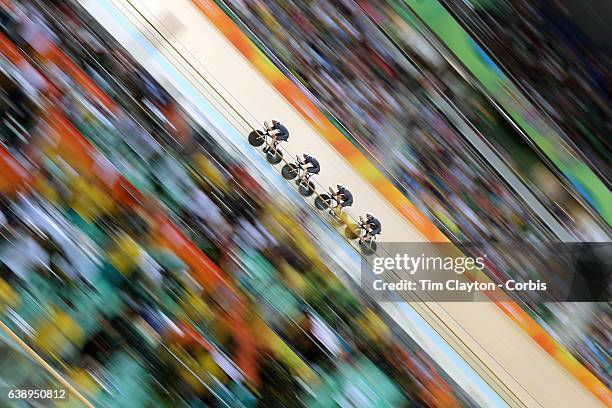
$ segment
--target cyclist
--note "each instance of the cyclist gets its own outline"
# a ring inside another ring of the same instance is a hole
[[[331,192],[335,199],[338,204],[335,208],[335,212],[339,217],[343,208],[351,206],[353,202],[353,197],[351,192],[342,184],[338,183],[336,187],[337,187],[337,191],[335,193],[330,187]]]
[[[314,174],[318,174],[320,170],[320,166],[318,161],[307,153],[303,153],[303,160],[300,160],[300,162],[303,166],[309,164],[311,165],[303,168],[306,170],[303,175],[301,181],[307,183],[310,177]]]
[[[362,217],[360,217],[360,222],[364,225],[366,233],[363,237],[359,239],[359,244],[370,243],[373,238],[377,235],[381,233],[381,223],[372,213],[368,212],[364,221]]]
[[[272,126],[267,128],[267,133],[271,136],[272,140],[271,145],[272,155],[276,155],[277,147],[278,143],[282,141],[287,141],[289,137],[289,132],[287,128],[274,118],[272,121]]]

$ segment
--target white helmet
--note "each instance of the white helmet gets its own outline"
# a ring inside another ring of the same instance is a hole
[[[309,157],[310,157],[310,156],[308,152],[304,152],[303,155],[304,158]]]
[[[366,212],[366,214],[365,214],[367,218],[373,218],[374,216],[374,214],[370,212]]]
[[[272,123],[275,124],[280,123],[277,119],[272,119]]]
[[[339,183],[337,183],[337,189],[345,188],[345,186],[343,184]]]

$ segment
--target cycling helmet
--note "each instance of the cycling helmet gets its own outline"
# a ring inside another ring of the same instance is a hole
[[[337,189],[341,189],[346,187],[342,184],[340,183],[339,183],[337,183]]]
[[[303,155],[304,159],[305,158],[311,157],[310,156],[308,152],[304,152]]]
[[[275,124],[280,123],[277,119],[272,119],[272,124]]]
[[[367,218],[374,218],[374,214],[370,212],[366,212],[366,214],[365,214]]]

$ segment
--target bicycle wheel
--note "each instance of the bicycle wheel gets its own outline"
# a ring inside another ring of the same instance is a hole
[[[329,208],[333,205],[333,201],[335,201],[327,194],[320,194],[315,200],[315,207],[320,210],[324,210]]]
[[[315,191],[315,184],[311,181],[309,181],[307,185],[304,185],[304,183],[300,183],[299,187],[299,191],[303,196],[307,197],[312,195]]]
[[[358,224],[357,224],[351,223],[353,224],[348,224],[346,228],[345,229],[345,236],[349,239],[357,239],[359,236],[360,232],[360,228]]]
[[[364,242],[360,244],[361,250],[361,252],[365,255],[371,255],[375,253],[377,248],[377,245],[375,241],[372,240],[368,242]]]
[[[296,178],[297,176],[298,169],[296,165],[291,163],[284,165],[281,171],[282,176],[287,180],[292,180]]]
[[[277,164],[281,162],[282,160],[283,154],[282,156],[282,151],[278,150],[277,150],[275,154],[271,154],[269,150],[266,153],[266,158],[269,163],[273,164]]]
[[[248,139],[249,142],[252,146],[257,147],[261,146],[264,143],[265,139],[264,133],[258,130],[254,130],[249,134]]]

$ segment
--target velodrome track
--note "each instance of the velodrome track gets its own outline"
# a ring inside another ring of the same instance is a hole
[[[226,39],[202,13],[188,0],[173,1],[171,9],[164,1],[131,2],[113,1],[109,3],[82,1],[83,5],[146,66],[161,83],[169,85],[169,90],[177,92],[178,87],[147,56],[142,47],[125,34],[105,8],[111,5],[152,43],[184,77],[196,89],[209,100],[214,99],[227,120],[246,136],[250,127],[259,127],[264,119],[279,118],[290,128],[292,136],[286,148],[292,155],[308,151],[319,159],[323,168],[318,180],[324,187],[340,181],[349,186],[355,195],[354,216],[372,210],[383,222],[383,241],[409,242],[424,241],[425,237],[383,195],[361,176],[345,158],[348,152],[340,152],[326,140],[321,137],[298,110],[294,109]],[[598,401],[562,367],[556,362],[494,304],[482,303],[411,304],[415,310],[437,330],[446,340],[510,406],[536,406],[553,407],[598,406]],[[403,327],[410,329],[410,322],[405,311],[397,305],[385,303],[384,308]]]

